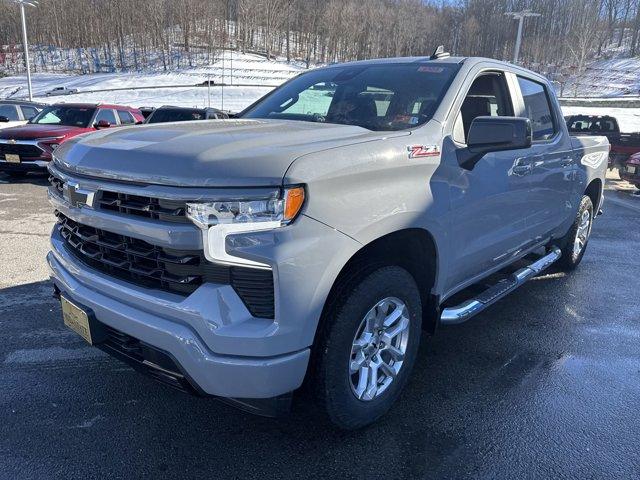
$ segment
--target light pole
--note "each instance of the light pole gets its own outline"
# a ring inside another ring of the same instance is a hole
[[[524,10],[519,12],[507,12],[504,14],[510,16],[513,18],[519,20],[518,27],[516,42],[515,46],[513,64],[517,63],[519,55],[520,46],[521,46],[523,23],[525,17],[538,17],[542,16],[541,14],[532,12],[531,10]]]
[[[22,27],[23,47],[24,51],[24,60],[26,69],[28,86],[28,90],[29,100],[33,101],[32,86],[30,68],[30,62],[29,57],[26,22],[25,9],[25,5],[33,7],[37,7],[38,1],[36,0],[12,0],[20,6],[21,19]]]

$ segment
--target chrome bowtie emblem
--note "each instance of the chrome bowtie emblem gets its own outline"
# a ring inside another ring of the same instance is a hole
[[[18,142],[14,139],[9,139],[7,143],[11,145],[13,145],[17,143]]]
[[[72,182],[66,182],[63,188],[63,196],[68,201],[71,206],[79,208],[82,207],[86,207],[93,208],[96,191],[87,189],[80,188],[78,183]]]

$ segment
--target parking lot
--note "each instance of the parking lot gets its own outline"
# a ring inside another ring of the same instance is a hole
[[[277,420],[250,416],[211,399],[195,398],[156,383],[90,346],[62,325],[60,307],[53,297],[44,258],[54,218],[46,199],[46,176],[35,176],[16,182],[0,175],[0,479],[97,478],[495,478],[640,478],[640,290],[640,199],[622,182],[610,181],[603,215],[595,224],[589,248],[579,269],[569,276],[550,270],[464,325],[442,328],[434,338],[424,338],[412,382],[389,414],[368,429],[354,432],[337,432],[316,413],[304,390],[297,398],[293,414]]]

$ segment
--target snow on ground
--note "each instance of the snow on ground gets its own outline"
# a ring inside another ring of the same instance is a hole
[[[135,106],[160,106],[166,104],[188,106],[212,106],[236,111],[243,108],[270,91],[274,87],[303,71],[303,67],[283,61],[270,61],[258,55],[244,54],[237,52],[226,52],[223,58],[207,66],[185,69],[169,73],[148,72],[138,73],[104,73],[84,75],[46,74],[37,73],[33,75],[33,88],[35,100],[51,103],[56,102],[97,102],[125,104]],[[0,78],[0,98],[17,98],[26,96],[26,76],[21,76]],[[67,96],[45,97],[45,93],[55,87],[61,86],[78,89],[80,94]],[[222,86],[211,86],[211,97],[209,101],[207,87],[195,86],[207,82],[233,84],[224,88],[224,103],[222,97]],[[122,88],[132,90],[103,91]],[[237,83],[251,86],[235,86]]]
[[[613,97],[624,95],[640,95],[640,58],[616,58],[618,59],[599,60],[588,65],[584,73],[570,80],[564,87],[564,95],[569,97],[573,95],[577,87],[578,96]]]

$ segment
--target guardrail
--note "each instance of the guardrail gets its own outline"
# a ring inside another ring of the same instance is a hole
[[[594,97],[583,97],[579,98],[575,97],[562,97],[558,99],[562,106],[573,106],[596,107],[634,108],[640,108],[640,96],[625,96],[623,97],[604,97],[600,98]]]

